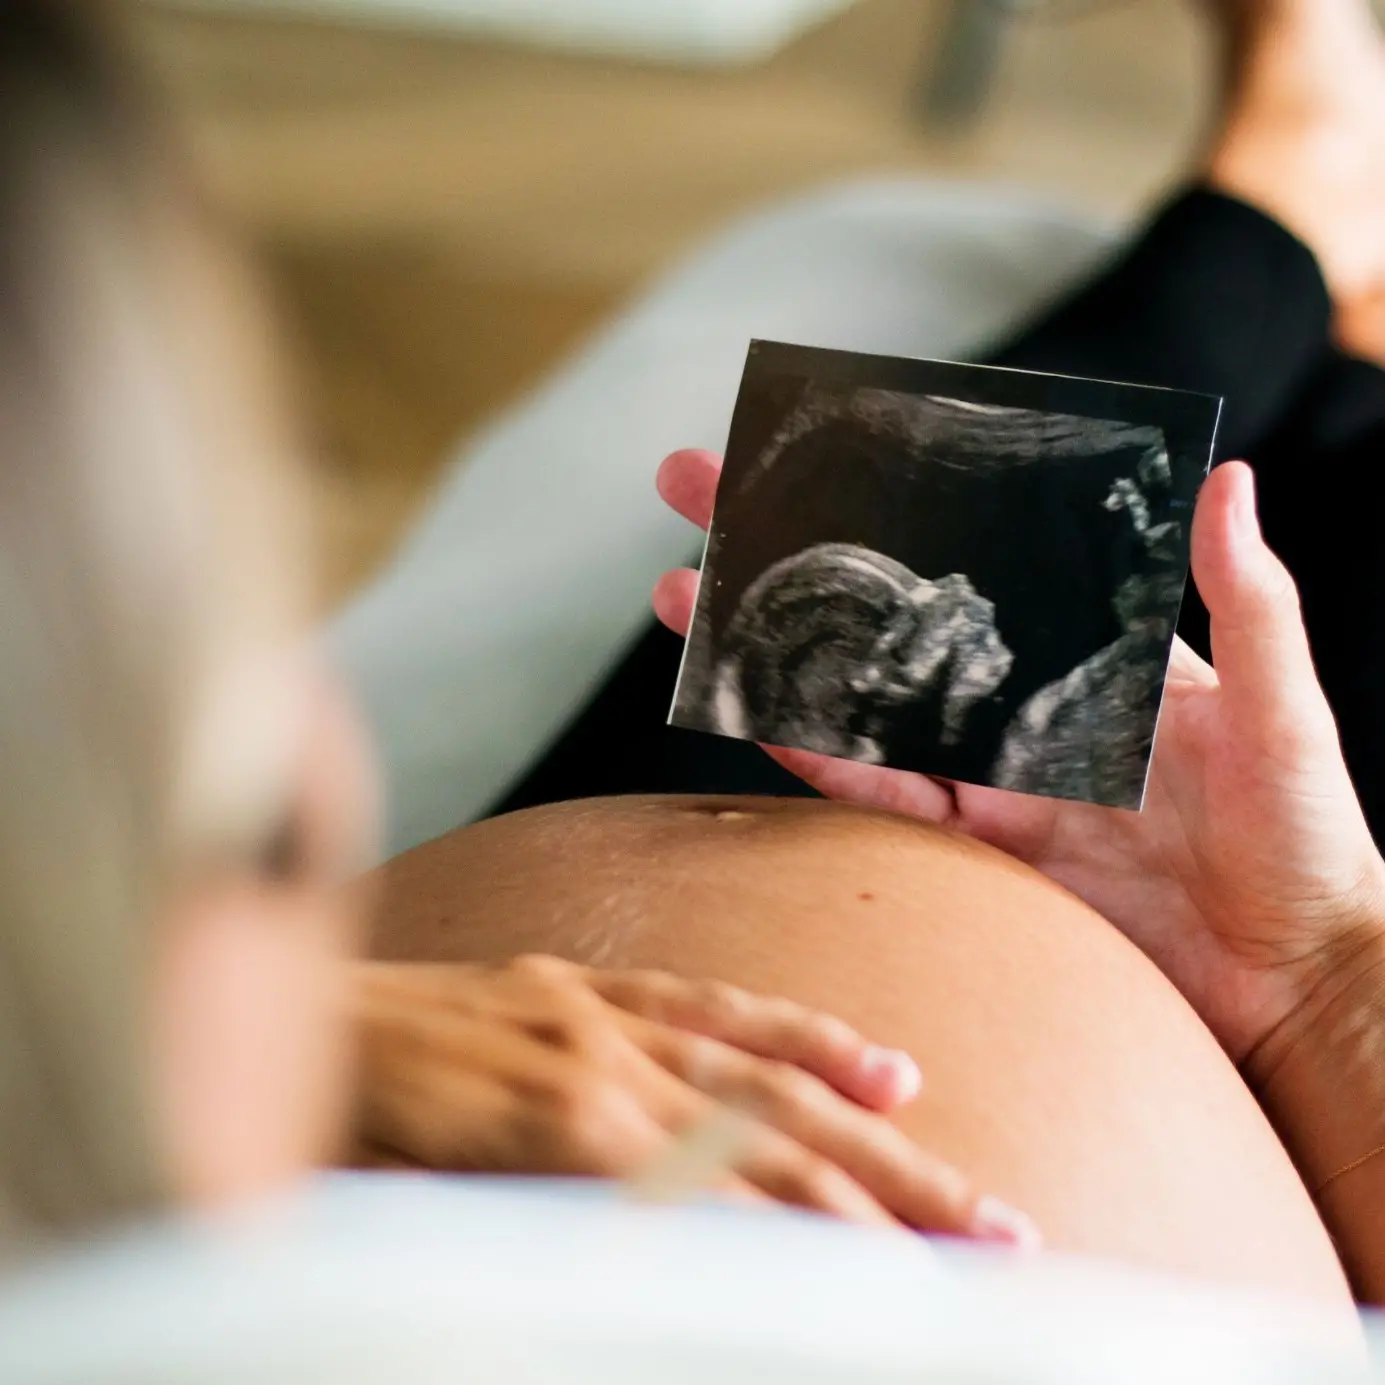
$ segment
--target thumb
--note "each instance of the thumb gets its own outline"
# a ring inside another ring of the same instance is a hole
[[[1315,670],[1295,584],[1286,567],[1264,542],[1258,517],[1253,473],[1245,463],[1233,462],[1215,468],[1204,485],[1197,504],[1192,537],[1193,577],[1210,615],[1213,664],[1231,715],[1246,718],[1263,734],[1315,731],[1330,714]]]

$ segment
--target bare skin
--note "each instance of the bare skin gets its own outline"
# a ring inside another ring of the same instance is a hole
[[[1385,45],[1379,25],[1365,0],[1208,0],[1224,37],[1227,71],[1224,116],[1205,163],[1207,179],[1214,186],[1270,213],[1316,253],[1334,302],[1338,342],[1351,353],[1385,365]]]
[[[644,1179],[675,1160],[686,1138],[715,1124],[726,1101],[748,1111],[733,1133],[735,1172],[723,1160],[708,1172],[718,1190],[734,1198],[787,1202],[864,1224],[933,1231],[1021,1247],[1034,1245],[1039,1235],[1026,1217],[980,1191],[967,1176],[905,1138],[885,1119],[919,1094],[919,1073],[906,1054],[869,1045],[859,1032],[832,1016],[780,999],[653,970],[599,970],[551,955],[512,956],[521,933],[511,932],[506,949],[445,950],[450,964],[427,964],[445,951],[429,946],[393,949],[401,963],[363,963],[356,970],[353,1007],[360,1058],[353,1161],[366,1166]],[[390,934],[407,925],[428,896],[406,889],[387,926]]]
[[[1051,1248],[1114,1257],[1156,1268],[1348,1304],[1349,1294],[1328,1237],[1287,1154],[1230,1061],[1170,982],[1100,916],[1039,873],[964,836],[890,815],[804,800],[603,799],[542,809],[474,825],[397,859],[382,872],[385,900],[373,943],[377,956],[436,962],[498,962],[521,949],[612,968],[657,968],[719,987],[728,985],[830,1012],[917,1056],[925,1077],[922,1097],[892,1114],[899,1131],[1009,1203],[1032,1213]],[[726,1089],[772,1116],[780,1093]]]

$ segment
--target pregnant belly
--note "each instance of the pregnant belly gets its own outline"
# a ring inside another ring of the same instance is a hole
[[[926,1094],[897,1118],[909,1135],[971,1171],[983,1186],[1035,1215],[1054,1248],[1121,1258],[1148,1266],[1346,1302],[1347,1292],[1332,1246],[1290,1161],[1235,1069],[1191,1010],[1148,960],[1088,907],[1028,868],[962,837],[895,818],[807,800],[623,799],[560,805],[481,823],[418,849],[388,866],[376,954],[395,959],[489,961],[538,950],[605,967],[649,967],[722,980],[824,1009],[858,1026],[874,1041],[911,1051],[926,1072]]]

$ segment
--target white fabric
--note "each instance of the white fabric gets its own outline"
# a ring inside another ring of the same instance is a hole
[[[620,1203],[596,1187],[409,1178],[339,1180],[228,1238],[174,1231],[136,1237],[0,1287],[0,1379],[9,1385],[496,1385],[979,1385],[1345,1385],[1365,1378],[1353,1361],[1352,1321],[1324,1323],[1305,1308],[1045,1257],[1031,1264],[788,1214],[714,1208],[652,1209]]]
[[[330,649],[359,695],[382,749],[391,809],[390,853],[409,848],[480,814],[515,781],[575,711],[648,617],[650,585],[664,569],[695,557],[699,545],[692,529],[663,508],[653,488],[657,463],[677,446],[723,447],[748,343],[752,337],[884,353],[955,358],[985,342],[1092,264],[1109,240],[1093,226],[1014,192],[911,180],[867,182],[834,189],[753,218],[733,229],[630,310],[525,402],[462,447],[430,510],[392,568],[344,612],[329,633]]]
[[[331,18],[452,28],[461,32],[635,58],[692,63],[743,63],[766,57],[809,26],[848,6],[854,0],[174,0],[203,8],[315,13]]]

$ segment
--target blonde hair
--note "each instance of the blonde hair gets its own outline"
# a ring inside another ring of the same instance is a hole
[[[287,789],[289,735],[268,676],[256,687],[252,670],[267,670],[303,616],[303,541],[280,463],[290,449],[274,424],[274,371],[250,282],[222,248],[169,150],[159,147],[101,16],[85,4],[7,0],[0,22],[0,1254],[150,1209],[168,1195],[149,1089],[148,989],[156,921],[179,877],[211,857],[241,856],[276,825]],[[240,691],[235,717],[228,714],[227,687]]]

